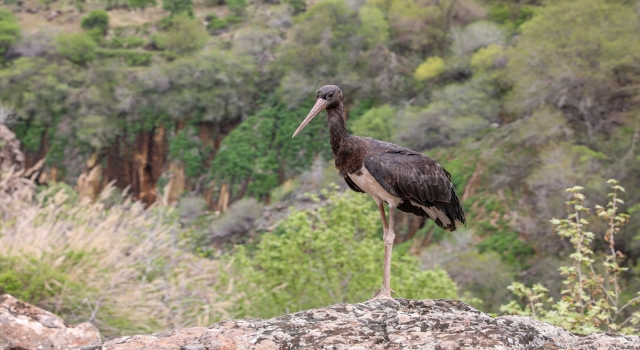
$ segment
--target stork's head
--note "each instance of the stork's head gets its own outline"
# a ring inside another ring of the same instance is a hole
[[[317,115],[323,110],[326,109],[338,108],[343,101],[343,94],[339,87],[332,85],[325,85],[318,90],[317,96],[317,100],[315,104],[307,116],[300,125],[295,132],[292,137],[294,137]]]

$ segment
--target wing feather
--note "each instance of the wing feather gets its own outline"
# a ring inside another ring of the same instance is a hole
[[[411,200],[424,205],[430,202],[449,202],[452,196],[450,176],[434,159],[414,151],[394,151],[372,154],[365,158],[364,165],[384,189],[393,195],[405,200]]]

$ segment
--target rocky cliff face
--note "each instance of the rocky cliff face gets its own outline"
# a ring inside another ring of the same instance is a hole
[[[187,328],[165,333],[118,338],[101,345],[83,348],[87,350],[172,349],[181,350],[316,349],[430,349],[434,350],[477,349],[585,349],[640,349],[640,338],[603,333],[586,336],[576,335],[562,329],[527,317],[505,316],[494,318],[482,313],[462,302],[450,300],[426,300],[420,301],[398,299],[399,304],[389,301],[374,301],[352,305],[342,304],[299,312],[268,320],[248,319],[219,322],[207,328],[201,327]]]

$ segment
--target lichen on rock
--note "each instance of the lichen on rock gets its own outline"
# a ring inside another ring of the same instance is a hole
[[[114,339],[99,346],[89,347],[84,350],[170,349],[183,350],[338,349],[429,349],[433,350],[476,349],[585,349],[640,349],[639,337],[603,333],[581,336],[528,317],[512,316],[491,317],[460,301],[450,300],[417,300],[397,299],[400,305],[388,300],[371,301],[357,304],[341,304],[299,312],[272,319],[247,319],[223,321],[206,328],[198,327],[179,329],[171,332]]]

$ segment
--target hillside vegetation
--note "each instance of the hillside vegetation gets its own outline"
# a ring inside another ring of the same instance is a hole
[[[595,234],[589,241],[594,260],[577,262],[589,266],[594,282],[605,272],[616,274],[615,289],[607,282],[596,287],[616,294],[616,310],[640,291],[640,37],[640,2],[629,0],[321,0],[201,0],[14,1],[6,0],[0,7],[0,118],[21,140],[26,170],[37,165],[36,195],[4,197],[15,204],[0,203],[0,266],[0,289],[77,320],[92,320],[109,336],[133,332],[132,323],[150,331],[210,322],[232,316],[266,317],[331,303],[360,301],[374,292],[381,278],[381,225],[372,201],[364,195],[339,193],[346,187],[333,169],[326,124],[320,117],[293,140],[290,136],[310,109],[319,86],[336,83],[345,93],[349,129],[355,134],[382,139],[424,152],[440,161],[450,173],[467,215],[467,226],[450,235],[422,219],[398,213],[392,284],[402,298],[459,297],[487,312],[529,313],[566,326],[568,311],[556,317],[543,295],[568,302],[583,317],[587,309],[570,303],[580,296],[570,274],[559,267],[574,266],[576,246],[569,235],[558,235],[549,219],[566,217],[565,203],[575,198],[564,189],[582,185],[586,207],[607,203],[608,179],[615,178],[626,190],[615,212],[629,215],[616,229],[617,267],[610,271],[608,223],[599,221],[596,209],[581,214]],[[590,314],[583,332],[598,328],[633,332],[639,320],[627,307],[605,323],[600,313]],[[122,244],[107,247],[90,238],[106,229]],[[137,283],[150,290],[149,304],[137,304]],[[132,314],[118,314],[119,298],[126,298]],[[60,217],[60,227],[45,224],[52,217]],[[528,288],[542,282],[546,291]],[[16,215],[12,205],[30,214]]]

